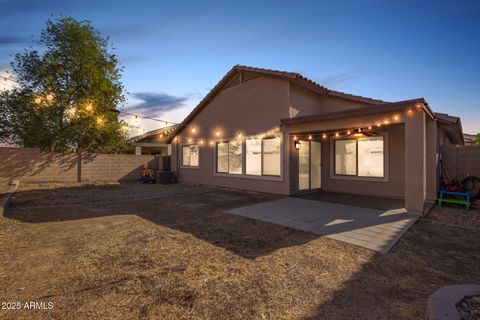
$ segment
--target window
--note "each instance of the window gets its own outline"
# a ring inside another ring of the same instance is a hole
[[[262,175],[262,151],[261,153],[262,145],[262,139],[247,139],[246,142],[246,174],[251,175]]]
[[[272,138],[270,139],[266,139],[262,140],[263,148],[262,152],[263,174],[264,175],[280,176],[281,172],[280,167],[281,167],[280,150],[280,142],[281,142],[280,138]]]
[[[384,148],[383,137],[370,137],[372,138],[358,139],[358,175],[365,177],[384,177]]]
[[[258,176],[281,176],[281,138],[274,138],[260,139],[256,138],[245,140],[245,171],[243,171],[243,145],[242,141],[234,141],[217,143],[217,173],[241,174],[244,173],[247,175]]]
[[[243,160],[242,151],[242,141],[229,141],[231,142],[217,143],[217,172],[221,173],[238,174],[242,174],[242,164]]]
[[[360,138],[356,140],[335,140],[335,175],[344,175],[364,177],[384,177],[384,137],[381,136],[374,137]]]
[[[242,174],[242,142],[240,141],[230,141],[229,144],[229,152],[228,156],[229,160],[228,162],[229,168],[228,173],[233,174]]]
[[[197,144],[193,144],[191,145],[186,145],[182,146],[182,164],[183,166],[194,167],[198,167],[199,165],[199,151],[198,146]]]
[[[356,175],[356,140],[335,140],[335,174],[340,175]]]
[[[228,173],[228,143],[218,143],[217,146],[217,172],[222,173]]]

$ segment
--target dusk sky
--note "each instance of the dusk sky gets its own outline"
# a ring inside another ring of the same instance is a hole
[[[480,1],[216,1],[32,1],[12,1],[0,0],[0,73],[8,71],[12,55],[30,46],[32,38],[37,40],[47,18],[70,15],[79,20],[87,19],[105,36],[109,36],[124,68],[123,82],[128,92],[127,106],[132,111],[179,123],[222,77],[230,69],[236,64],[298,72],[329,88],[359,95],[390,101],[424,97],[434,111],[460,116],[466,133],[480,133]],[[156,128],[161,124],[147,120],[134,124],[141,128],[135,133]]]

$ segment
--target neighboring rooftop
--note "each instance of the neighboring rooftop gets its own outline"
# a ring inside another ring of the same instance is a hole
[[[150,131],[144,133],[140,135],[129,138],[128,141],[129,143],[133,144],[137,143],[142,142],[145,140],[154,140],[150,142],[167,143],[168,138],[176,128],[179,125],[175,124]]]

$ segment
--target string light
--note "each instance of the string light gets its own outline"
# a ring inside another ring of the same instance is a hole
[[[294,141],[297,141],[298,139],[296,135],[294,135]]]
[[[50,93],[46,95],[46,99],[48,102],[52,102],[54,98],[54,95]]]
[[[220,136],[220,132],[218,128],[216,131],[216,136]]]
[[[324,133],[322,137],[324,138],[322,139],[324,139],[328,138],[327,137],[326,133],[325,135]]]
[[[199,142],[201,146],[202,145],[204,144],[204,140],[200,140]]]
[[[309,135],[308,138],[308,140],[312,140],[312,135]]]
[[[339,133],[337,131],[335,134],[335,137],[338,137],[339,135]]]
[[[191,143],[192,141],[191,137],[190,139],[189,137],[188,142]]]
[[[389,124],[389,120],[385,120],[384,122],[385,124]]]
[[[100,117],[97,117],[96,121],[97,125],[102,126],[104,124],[104,120],[103,117],[99,116]]]
[[[214,141],[210,141],[210,145],[213,145],[214,143]]]
[[[196,128],[194,125],[191,129],[191,132],[194,133],[196,132]]]
[[[372,130],[372,126],[369,126],[368,129],[371,130]]]
[[[349,129],[347,132],[347,135],[350,135],[351,133]]]
[[[242,136],[241,132],[238,132],[237,136],[240,140],[242,137]]]
[[[72,118],[76,116],[76,113],[77,111],[75,107],[72,106],[68,108],[67,113],[70,118]]]
[[[397,116],[396,114],[394,117],[394,120],[398,120],[399,118],[398,114]]]
[[[43,100],[39,97],[36,97],[34,100],[34,101],[36,104],[40,104],[42,101]]]

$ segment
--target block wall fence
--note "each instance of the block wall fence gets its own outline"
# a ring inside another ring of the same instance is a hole
[[[469,175],[476,176],[480,177],[480,145],[461,146],[443,145],[441,151],[443,163],[446,170],[448,174],[451,179],[455,178],[461,181],[461,180]]]
[[[139,181],[143,164],[148,164],[151,169],[158,170],[163,161],[159,157],[147,155],[113,154],[81,153],[50,153],[42,152],[36,148],[18,148],[2,147],[0,150],[0,182],[9,182],[13,180],[19,180],[23,182],[41,183],[46,182],[106,182]]]

